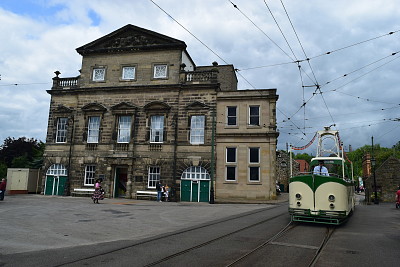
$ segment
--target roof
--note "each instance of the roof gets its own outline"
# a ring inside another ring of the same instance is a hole
[[[129,24],[108,34],[100,38],[78,48],[76,50],[80,55],[126,52],[149,50],[155,50],[176,49],[185,50],[187,46],[186,46],[185,42],[157,33],[152,31]]]

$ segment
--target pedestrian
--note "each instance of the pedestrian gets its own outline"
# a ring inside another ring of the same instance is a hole
[[[101,179],[97,179],[95,185],[95,190],[92,196],[93,203],[95,203],[99,204],[99,200],[103,200],[104,198],[104,190],[102,188],[101,183]]]
[[[397,191],[396,194],[396,208],[400,208],[400,186],[399,186]]]
[[[162,198],[163,191],[163,187],[160,181],[157,181],[156,185],[157,195],[157,200],[158,202],[162,202],[161,198]]]
[[[329,174],[328,169],[324,166],[324,162],[323,160],[319,160],[319,165],[314,167],[313,174],[315,174],[325,176],[329,176]]]
[[[168,201],[170,189],[168,185],[166,184],[164,188],[164,192],[165,200],[167,203]]]
[[[7,179],[3,178],[0,184],[0,200],[3,201],[4,199],[4,197],[6,189],[6,180]]]

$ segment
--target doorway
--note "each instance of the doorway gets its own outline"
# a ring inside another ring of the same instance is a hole
[[[115,169],[114,188],[114,197],[116,198],[121,197],[126,197],[126,195],[127,187],[126,189],[127,184],[127,180],[128,168],[126,167],[116,167]]]

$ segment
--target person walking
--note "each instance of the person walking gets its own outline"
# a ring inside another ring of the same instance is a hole
[[[6,180],[7,179],[3,178],[0,184],[0,200],[3,201],[4,199],[4,197],[6,189]]]
[[[95,203],[99,204],[99,200],[103,200],[104,198],[103,190],[102,189],[101,185],[101,181],[102,180],[98,179],[95,184],[95,190],[92,196],[93,203]]]
[[[156,185],[157,195],[157,200],[158,202],[162,202],[161,198],[162,200],[163,187],[160,181],[157,181]]]

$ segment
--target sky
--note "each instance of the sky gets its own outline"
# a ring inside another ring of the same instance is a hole
[[[307,0],[139,0],[132,1],[119,0],[0,0],[0,30],[2,34],[0,45],[0,143],[8,137],[16,138],[25,137],[45,141],[50,101],[50,95],[45,91],[51,89],[55,70],[61,71],[60,77],[77,77],[83,58],[74,50],[130,23],[183,41],[187,44],[187,50],[197,66],[211,65],[216,60],[220,65],[233,64],[237,71],[239,89],[263,89],[276,88],[279,96],[277,107],[278,149],[285,150],[289,146],[301,147],[307,145],[317,131],[327,126],[339,131],[346,150],[371,145],[372,135],[376,144],[390,148],[400,140],[400,2],[396,0],[367,1],[363,0],[337,0],[333,1]],[[311,147],[297,152],[314,153]]]

